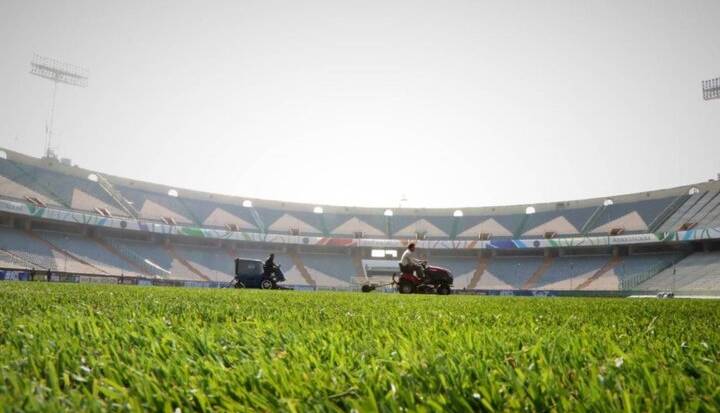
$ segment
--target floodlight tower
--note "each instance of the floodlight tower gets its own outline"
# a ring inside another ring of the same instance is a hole
[[[59,61],[55,59],[34,54],[31,63],[30,74],[53,81],[53,88],[51,106],[45,130],[46,134],[46,146],[45,157],[51,157],[52,153],[51,146],[53,130],[54,116],[57,88],[58,84],[62,83],[73,86],[83,87],[87,87],[88,83],[88,70],[84,68]]]
[[[720,77],[704,81],[702,81],[703,96],[704,100],[720,99]]]

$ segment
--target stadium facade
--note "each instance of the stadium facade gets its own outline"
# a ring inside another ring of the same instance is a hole
[[[412,239],[433,264],[448,267],[455,275],[455,288],[485,292],[554,291],[579,293],[597,291],[625,293],[669,290],[700,293],[720,290],[720,182],[712,181],[668,189],[610,197],[527,205],[461,208],[408,208],[394,209],[315,205],[244,198],[201,192],[106,175],[74,166],[54,158],[34,158],[5,149],[0,152],[0,267],[4,278],[23,278],[32,273],[68,280],[213,286],[230,282],[233,272],[232,257],[262,258],[273,251],[284,268],[290,285],[302,288],[353,289],[373,277],[391,271],[395,257]]]

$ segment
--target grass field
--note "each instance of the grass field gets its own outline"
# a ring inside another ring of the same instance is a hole
[[[108,410],[147,411],[351,411],[484,411],[718,411],[720,405],[720,302],[715,301],[408,296],[394,294],[314,293],[164,288],[0,282],[0,375],[0,407],[6,411]]]

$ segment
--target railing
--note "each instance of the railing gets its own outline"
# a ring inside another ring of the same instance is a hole
[[[140,215],[131,202],[124,198],[121,193],[114,188],[114,187],[105,177],[98,173],[95,173],[98,179],[98,183],[103,190],[131,217],[137,219]]]

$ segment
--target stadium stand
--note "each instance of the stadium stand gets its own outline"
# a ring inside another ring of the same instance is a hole
[[[48,270],[61,270],[62,267],[57,266],[56,257],[51,248],[46,244],[36,238],[30,236],[27,232],[15,229],[5,228],[1,228],[0,249],[13,257],[16,262],[23,262],[27,264],[29,269]]]
[[[145,268],[147,272],[156,277],[182,280],[205,281],[209,281],[208,278],[193,271],[193,269],[185,265],[182,260],[172,254],[172,251],[154,242],[146,242],[126,240],[110,239],[106,240],[129,260],[133,260],[140,266]]]
[[[514,213],[516,214],[504,215],[476,216],[468,215],[463,217],[457,238],[464,239],[477,239],[483,234],[487,234],[493,239],[503,238],[507,239],[511,238],[523,221],[525,215]]]
[[[312,254],[304,253],[299,255],[305,267],[315,281],[320,285],[330,287],[346,287],[351,285],[356,274],[355,266],[353,266],[352,259],[349,255],[327,254]]]
[[[642,254],[623,257],[612,262],[613,266],[604,272],[598,278],[582,288],[586,290],[608,290],[629,289],[640,282],[653,276],[673,264],[682,257],[682,254],[672,254],[663,253],[659,254]]]
[[[197,246],[173,245],[174,254],[184,260],[190,266],[210,280],[220,282],[227,282],[231,281],[234,275],[234,264],[231,257],[226,251],[217,248]]]
[[[25,269],[29,268],[28,262],[22,260],[8,252],[4,250],[0,249],[0,268],[11,270],[20,269]]]
[[[553,264],[537,282],[534,288],[544,290],[572,290],[576,288],[600,270],[612,257],[606,256],[562,256],[556,258]]]
[[[719,225],[720,219],[718,189],[704,189],[701,193],[688,197],[685,188],[616,197],[611,205],[602,205],[602,199],[543,204],[534,206],[536,213],[527,215],[521,206],[473,208],[466,209],[461,217],[453,217],[454,209],[424,209],[400,211],[391,216],[384,216],[384,209],[339,207],[326,209],[321,215],[312,213],[314,206],[270,201],[255,201],[255,205],[249,208],[242,207],[243,199],[180,189],[177,197],[168,195],[169,187],[108,176],[107,180],[123,199],[130,201],[144,219],[178,224],[197,225],[284,234],[290,233],[332,236],[355,236],[359,233],[369,238],[411,238],[419,235],[427,239],[476,239],[483,235],[494,239],[525,238],[552,235],[560,238],[580,234],[604,234],[619,228],[625,233],[638,233],[650,229],[673,230],[692,220],[697,225]],[[127,216],[126,208],[102,184],[87,179],[94,172],[66,166],[52,160],[31,158],[9,151],[9,159],[0,159],[0,187],[3,196],[23,200],[31,196],[47,204],[93,212],[98,208],[107,209],[112,216]]]
[[[99,276],[121,276],[212,285],[229,282],[234,274],[233,257],[264,259],[271,252],[276,252],[276,262],[281,264],[290,285],[306,288],[355,288],[364,277],[362,261],[369,258],[372,243],[392,241],[397,254],[408,240],[419,239],[445,246],[428,252],[432,264],[448,268],[455,276],[455,289],[502,290],[506,289],[604,291],[681,288],[691,291],[720,287],[715,277],[719,270],[717,253],[696,253],[684,258],[697,242],[680,237],[676,231],[720,229],[720,182],[707,182],[690,186],[604,198],[539,204],[455,209],[396,209],[324,206],[278,201],[256,200],[207,193],[126,179],[65,165],[52,158],[34,158],[6,150],[7,159],[0,159],[0,198],[27,205],[25,216],[15,214],[12,206],[0,213],[0,269],[31,269]],[[593,252],[566,254],[564,245],[575,246],[574,238],[591,237],[603,239],[635,233],[658,245],[639,252],[615,247],[624,241],[600,243],[605,246]],[[39,213],[52,210],[73,218],[59,223],[47,223]],[[453,248],[471,248],[484,241],[495,251],[458,251]],[[107,231],[101,225],[105,217],[126,220]],[[352,247],[354,239],[368,239],[368,247]],[[531,249],[540,239],[548,243],[545,251]],[[679,244],[678,248],[660,248],[665,240]],[[130,236],[122,230],[134,223],[136,231]],[[232,231],[243,235],[224,241]],[[282,244],[293,234],[296,244]],[[205,237],[215,240],[200,242]]]
[[[674,265],[669,266],[658,274],[635,287],[634,289],[642,291],[660,291],[665,290],[678,291],[701,292],[716,291],[720,290],[720,252],[696,252],[681,260]]]
[[[437,256],[433,255],[430,259],[430,261],[433,265],[445,268],[451,271],[454,277],[454,283],[453,287],[459,289],[468,288],[474,274],[478,266],[478,260],[474,257],[451,257]]]
[[[498,257],[490,260],[488,267],[477,285],[477,289],[520,289],[543,263],[543,257],[518,257],[514,258],[504,257]]]
[[[691,195],[688,199],[661,227],[660,230],[665,231],[671,231],[696,227],[703,228],[710,228],[720,226],[720,192],[716,191],[704,191]]]
[[[100,244],[89,238],[81,236],[65,233],[42,231],[36,231],[37,235],[48,242],[55,248],[64,252],[67,256],[71,256],[88,264],[92,268],[86,268],[86,273],[116,274],[132,276],[142,276],[143,274],[137,271],[129,265],[121,257],[114,255]]]

